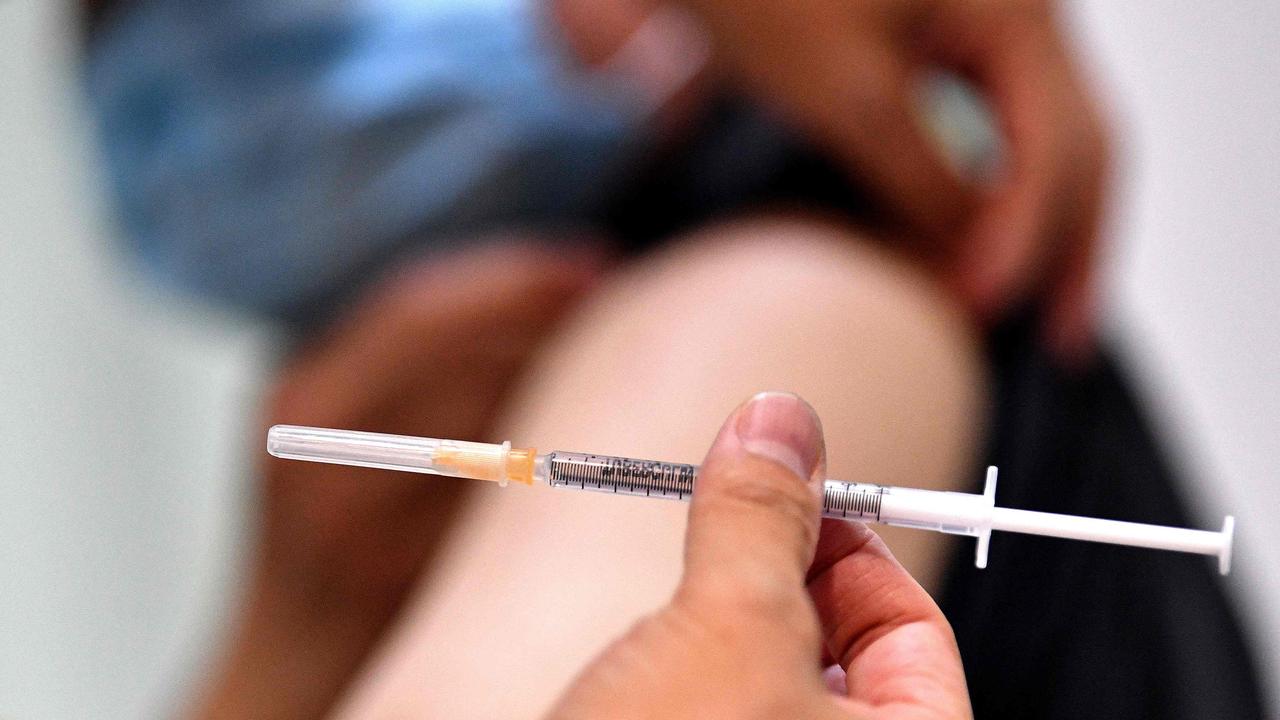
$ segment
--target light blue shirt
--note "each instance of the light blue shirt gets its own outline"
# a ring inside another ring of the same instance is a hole
[[[88,50],[86,81],[102,135],[109,178],[129,242],[153,273],[168,283],[258,312],[298,320],[342,295],[399,253],[466,242],[496,227],[556,228],[591,216],[645,140],[641,120],[646,110],[629,101],[624,89],[605,86],[574,68],[530,0],[475,0],[412,2],[405,0],[226,0],[145,0],[109,18]]]

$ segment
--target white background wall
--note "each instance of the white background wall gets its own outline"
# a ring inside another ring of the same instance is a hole
[[[209,640],[236,579],[235,552],[243,530],[240,509],[248,488],[244,460],[258,440],[245,430],[271,345],[266,329],[154,294],[135,283],[110,248],[111,232],[92,173],[95,164],[74,79],[74,38],[63,4],[44,0],[0,1],[0,717],[16,720],[161,716]],[[1280,268],[1280,6],[1272,0],[1230,3],[1108,2],[1093,0],[1068,8],[1087,56],[1111,105],[1120,137],[1121,184],[1116,197],[1108,271],[1109,323],[1124,338],[1140,365],[1143,384],[1196,485],[1205,526],[1215,527],[1226,510],[1238,513],[1241,529],[1233,584],[1247,601],[1272,682],[1280,677],[1280,526],[1270,516],[1280,509],[1280,295],[1276,275]]]
[[[162,717],[175,689],[207,641],[234,581],[234,551],[248,455],[246,423],[268,340],[263,330],[166,299],[149,298],[118,259],[90,169],[95,166],[75,83],[72,32],[61,3],[44,0],[0,1],[0,717],[10,720]]]

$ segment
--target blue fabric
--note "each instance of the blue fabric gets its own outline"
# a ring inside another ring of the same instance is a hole
[[[559,51],[530,0],[472,0],[425,2],[394,0],[275,2],[268,0],[147,0],[110,19],[88,50],[86,81],[104,142],[107,168],[128,241],[154,273],[168,282],[255,311],[286,317],[304,315],[405,249],[465,242],[497,226],[552,226],[591,214],[630,154],[645,147],[641,121],[647,109],[634,105],[623,90],[577,71]]]

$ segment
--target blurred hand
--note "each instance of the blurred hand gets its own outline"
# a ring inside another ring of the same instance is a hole
[[[714,74],[727,78],[827,149],[885,207],[903,247],[929,261],[943,281],[981,322],[990,322],[1019,301],[1034,297],[1046,306],[1047,340],[1063,359],[1077,359],[1089,349],[1092,321],[1092,266],[1103,199],[1107,155],[1102,123],[1075,66],[1049,0],[671,0],[692,8],[710,34],[716,58]],[[924,70],[941,67],[969,79],[990,104],[1006,143],[1005,173],[993,185],[978,188],[956,177],[921,124],[915,99]],[[555,0],[556,13],[572,45],[589,60],[607,55],[662,0]]]
[[[1046,0],[951,0],[940,5],[924,35],[931,58],[969,78],[982,91],[992,108],[1007,144],[1004,176],[984,192],[974,215],[945,255],[944,278],[980,317],[990,321],[1015,302],[1031,297],[1043,302],[1046,340],[1062,361],[1079,362],[1091,351],[1094,319],[1096,250],[1106,195],[1109,164],[1108,140],[1102,120],[1060,29],[1052,4]]]
[[[1049,341],[1063,355],[1078,355],[1087,348],[1090,333],[1092,264],[1103,195],[1106,151],[1101,122],[1075,67],[1049,0],[743,0],[685,0],[706,21],[727,72],[761,101],[773,106],[826,146],[881,197],[913,238],[924,237],[945,281],[980,319],[988,320],[1034,291],[1048,301]],[[955,177],[921,127],[914,99],[923,71],[931,67],[947,68],[973,81],[991,106],[1007,145],[1006,173],[992,188],[969,188]]]
[[[895,560],[874,534],[863,525],[827,521],[819,534],[819,507],[825,463],[822,431],[811,408],[793,395],[769,393],[756,396],[729,417],[702,466],[690,511],[683,579],[671,603],[633,628],[587,667],[550,714],[553,719],[601,718],[971,718],[962,666],[950,627],[934,603]],[[825,683],[818,663],[824,652],[846,673],[840,689]]]

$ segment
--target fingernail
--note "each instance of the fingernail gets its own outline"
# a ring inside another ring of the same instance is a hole
[[[774,461],[792,470],[803,480],[812,480],[824,456],[824,443],[820,421],[810,405],[794,394],[781,392],[762,392],[752,397],[739,412],[735,427],[741,445],[748,453]]]

